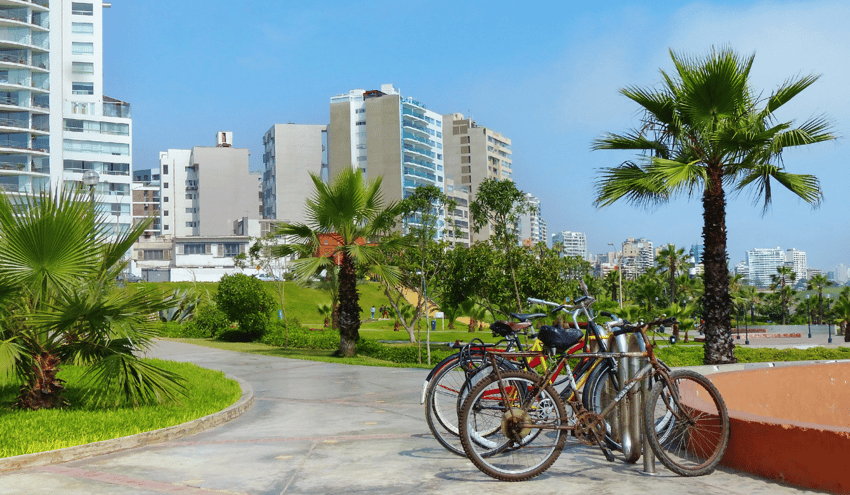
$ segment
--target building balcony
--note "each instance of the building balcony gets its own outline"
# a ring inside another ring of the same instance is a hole
[[[436,153],[407,143],[404,143],[402,148],[408,152],[424,156],[432,159],[436,158]]]
[[[404,130],[402,136],[404,140],[409,141],[414,141],[425,145],[431,147],[436,147],[436,142],[432,140],[422,137],[418,136]]]
[[[404,155],[403,160],[404,163],[413,166],[423,167],[432,170],[436,171],[436,165],[432,162],[415,158],[409,155]]]
[[[423,113],[415,111],[406,107],[402,108],[402,114],[411,117],[420,121],[427,124],[428,120]]]

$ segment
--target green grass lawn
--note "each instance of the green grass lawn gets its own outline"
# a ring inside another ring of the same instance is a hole
[[[236,402],[241,395],[241,390],[237,382],[226,378],[222,372],[201,368],[193,364],[153,360],[159,366],[185,377],[189,395],[178,403],[143,406],[136,408],[130,406],[104,407],[95,405],[85,397],[85,390],[79,385],[84,368],[73,366],[64,366],[59,376],[66,381],[66,397],[72,406],[61,410],[19,411],[10,409],[20,386],[10,383],[0,383],[0,457],[6,457],[51,450],[136,434],[180,424],[219,411]]]

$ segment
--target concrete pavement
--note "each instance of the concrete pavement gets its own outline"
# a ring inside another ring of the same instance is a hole
[[[646,476],[640,473],[641,464],[607,463],[598,449],[569,443],[556,463],[542,476],[520,484],[497,482],[477,470],[469,461],[446,452],[430,435],[419,398],[426,370],[347,366],[236,353],[172,342],[161,342],[153,353],[154,357],[196,363],[204,367],[222,370],[249,383],[254,391],[254,405],[243,415],[221,426],[184,438],[107,455],[13,472],[0,475],[0,494],[62,493],[67,494],[302,494],[349,493],[390,494],[419,493],[462,494],[481,492],[492,494],[538,493],[651,494],[786,494],[807,492],[723,468],[708,476],[687,479],[674,475],[657,462],[657,476]]]

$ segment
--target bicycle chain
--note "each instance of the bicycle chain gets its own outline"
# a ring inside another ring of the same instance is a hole
[[[575,421],[575,436],[582,444],[589,445],[594,445],[604,438],[605,434],[604,418],[599,414],[587,411],[583,411],[578,414]]]

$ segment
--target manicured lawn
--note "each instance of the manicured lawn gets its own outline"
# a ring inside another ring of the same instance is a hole
[[[153,360],[158,366],[179,374],[187,379],[188,396],[177,403],[143,406],[136,408],[127,405],[109,407],[97,406],[85,398],[85,390],[79,385],[84,369],[74,366],[64,366],[60,377],[67,381],[65,394],[72,406],[62,410],[18,411],[10,409],[18,390],[18,386],[10,383],[0,383],[0,457],[5,457],[51,450],[136,434],[180,424],[219,411],[236,402],[242,393],[237,382],[226,378],[222,372],[204,369],[192,364]]]

